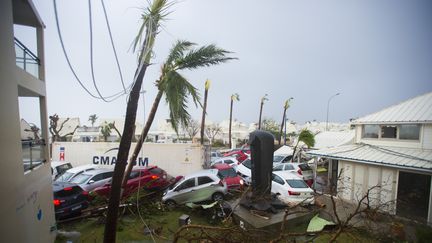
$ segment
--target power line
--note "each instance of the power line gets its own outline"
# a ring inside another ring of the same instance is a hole
[[[121,81],[124,91],[124,93],[127,93],[126,90],[124,82],[123,77],[120,66],[117,54],[112,36],[110,25],[108,19],[104,2],[104,0],[101,0],[102,5],[105,18],[107,27],[109,34],[110,39],[112,47],[116,61],[116,62],[118,69]]]
[[[57,31],[62,49],[64,55],[68,65],[73,75],[81,87],[92,97],[97,99],[101,99],[102,98],[95,95],[87,89],[87,88],[79,78],[72,65],[66,50],[63,40],[59,24],[58,13],[56,0],[53,1],[56,25]],[[121,92],[114,93],[113,95],[106,96],[103,98],[107,100],[107,102],[111,102],[115,100],[124,95],[123,91],[119,91]],[[126,89],[130,89],[132,87],[132,83],[130,86]]]

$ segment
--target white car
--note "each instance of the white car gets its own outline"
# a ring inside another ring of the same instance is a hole
[[[227,164],[232,167],[236,172],[237,170],[238,164],[238,160],[234,157],[221,157],[223,158],[218,158],[214,160],[211,162],[211,166],[212,166],[219,163],[223,163]]]
[[[287,163],[291,162],[292,156],[292,154],[277,154],[279,155],[274,155],[273,158],[273,166],[275,166],[282,163]]]
[[[180,180],[174,185],[169,188],[163,193],[162,201],[170,207],[171,207],[177,204],[183,204],[189,202],[195,203],[207,200],[211,200],[218,201],[223,200],[224,196],[228,191],[227,185],[222,179],[218,177],[218,169],[210,169],[208,170],[204,170],[193,173],[186,176]]]
[[[72,168],[68,170],[60,176],[55,179],[55,181],[60,182],[66,182],[70,181],[75,177],[80,174],[98,168],[97,166],[92,164],[87,164],[89,165],[83,165]]]
[[[72,166],[70,163],[63,161],[51,161],[51,168],[52,176],[52,180],[54,180],[58,177],[64,173],[68,170],[72,168]]]
[[[251,181],[251,163],[252,163],[250,159],[245,159],[242,163],[237,166],[237,172],[243,179],[245,183],[245,184],[250,185]]]
[[[298,204],[314,204],[314,199],[313,190],[306,184],[304,180],[295,174],[288,171],[276,171],[272,173],[272,185],[271,192],[277,195],[278,198],[282,201],[289,204],[293,203]]]
[[[301,177],[309,186],[311,186],[313,182],[313,171],[310,166],[306,163],[283,163],[277,165],[273,167],[273,171],[286,171],[294,173]]]
[[[88,171],[80,174],[76,176],[72,179],[71,178],[70,183],[78,184],[82,189],[88,192],[93,190],[98,187],[102,186],[106,183],[112,179],[113,174],[113,170],[111,169],[107,169],[103,168],[105,169],[97,169]]]

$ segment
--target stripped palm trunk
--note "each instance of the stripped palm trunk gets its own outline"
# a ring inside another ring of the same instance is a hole
[[[154,120],[158,107],[159,104],[163,94],[163,90],[159,89],[158,93],[153,103],[152,108],[150,112],[145,125],[141,133],[134,150],[129,160],[129,162],[126,171],[124,175],[122,186],[125,187],[127,182],[128,174],[129,176],[131,172],[134,164],[136,163],[139,152],[140,153],[143,143],[145,140],[147,136],[151,126]]]
[[[259,119],[258,126],[258,130],[262,129],[261,128],[261,124],[262,112],[264,103],[265,102],[261,101],[260,108]]]
[[[204,143],[204,138],[205,120],[206,112],[207,102],[209,83],[208,79],[206,82],[205,89],[204,98],[203,111],[201,123],[201,129],[200,133],[201,145],[205,144]]]
[[[231,98],[230,110],[230,114],[229,129],[229,148],[231,149],[232,144],[231,140],[231,136],[232,122],[232,117],[233,103],[233,99]]]
[[[280,129],[280,133],[278,134],[280,134],[279,139],[279,145],[281,145],[282,136],[283,134],[282,135],[284,125],[285,123],[286,116],[286,112],[287,108],[284,108],[283,116],[281,125]]]

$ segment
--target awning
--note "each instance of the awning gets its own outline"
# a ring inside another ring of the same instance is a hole
[[[306,152],[308,155],[328,158],[333,159],[350,161],[362,163],[379,165],[403,169],[420,171],[430,173],[432,174],[432,150],[428,150],[411,148],[393,147],[372,145],[363,143],[359,143],[357,144],[347,145],[333,148],[311,151]]]

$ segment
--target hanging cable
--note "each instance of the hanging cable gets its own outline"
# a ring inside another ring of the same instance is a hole
[[[82,88],[92,97],[97,99],[101,99],[101,98],[95,95],[87,89],[87,88],[79,78],[75,70],[72,66],[71,62],[67,53],[66,50],[60,28],[58,15],[58,11],[57,7],[56,0],[53,1],[56,25],[57,31],[62,49],[64,55],[70,70],[77,81]],[[108,99],[112,99],[107,102],[111,102],[113,101],[124,95],[123,91],[121,91],[105,97],[103,98]],[[130,85],[127,89],[131,89],[132,85]]]
[[[117,67],[119,72],[120,78],[124,91],[125,95],[126,94],[126,90],[124,82],[122,73],[119,62],[113,39],[109,22],[105,6],[104,1],[105,0],[101,0],[103,10],[107,27],[111,43],[113,51],[116,61]]]
[[[91,0],[88,0],[89,19],[89,33],[90,39],[89,37],[90,43],[90,61],[91,75],[94,86],[99,96],[103,101],[108,102],[101,94],[98,88],[95,80],[94,67],[93,47],[93,36],[92,19],[92,15]]]

